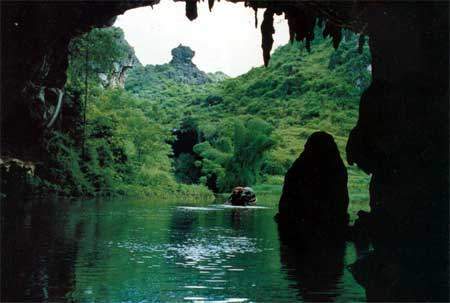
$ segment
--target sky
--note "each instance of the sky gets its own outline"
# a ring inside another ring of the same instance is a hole
[[[209,12],[207,1],[198,2],[198,16],[196,20],[190,22],[185,16],[185,2],[174,2],[170,0],[163,0],[158,5],[130,10],[119,16],[114,25],[123,29],[127,41],[134,48],[136,55],[142,64],[162,64],[171,61],[171,50],[181,44],[191,47],[196,52],[193,61],[202,71],[211,72],[221,71],[232,77],[247,73],[251,68],[263,65],[260,25],[263,19],[263,10],[258,10],[258,28],[255,28],[254,10],[239,3],[235,4],[225,1],[215,2],[212,12]],[[287,22],[283,16],[275,16],[274,25],[275,29],[273,50],[279,46],[287,43],[289,39],[289,32]]]

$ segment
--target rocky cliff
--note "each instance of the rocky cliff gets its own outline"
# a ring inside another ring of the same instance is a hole
[[[105,87],[114,88],[118,87],[123,88],[125,87],[125,83],[129,70],[134,67],[138,67],[142,65],[134,54],[134,52],[130,52],[127,57],[120,61],[114,63],[114,68],[112,72],[108,74],[102,73],[99,74],[99,77],[103,86]]]
[[[114,30],[115,36],[114,43],[120,46],[123,51],[120,56],[118,56],[117,60],[113,62],[113,68],[107,72],[103,72],[98,74],[100,80],[103,87],[112,88],[121,87],[119,88],[124,88],[126,79],[129,72],[133,67],[138,67],[142,66],[139,60],[136,56],[133,47],[129,45],[125,38],[124,33],[122,29],[115,27],[110,28]]]

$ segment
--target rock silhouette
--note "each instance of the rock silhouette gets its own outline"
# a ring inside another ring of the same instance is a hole
[[[276,216],[280,231],[284,238],[307,238],[324,239],[344,234],[349,220],[347,210],[349,202],[347,184],[347,172],[336,145],[332,136],[324,132],[315,132],[307,140],[304,150],[288,171],[286,175],[282,194],[279,205],[279,212]]]

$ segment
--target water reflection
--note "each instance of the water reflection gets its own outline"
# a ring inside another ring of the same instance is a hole
[[[191,215],[188,211],[176,211],[171,214],[170,229],[171,230],[170,235],[171,242],[176,243],[184,242],[190,238],[195,229],[195,225],[197,225],[198,221],[196,217]]]
[[[305,301],[310,302],[333,302],[339,294],[339,289],[338,285],[342,279],[344,265],[345,243],[337,245],[324,246],[319,244],[301,248],[291,248],[285,245],[280,245],[280,256],[281,262],[288,275],[289,279],[295,281],[294,288],[298,289],[299,297]]]
[[[15,201],[2,201],[1,279],[1,301],[43,301],[50,300],[62,301],[67,292],[73,288],[75,277],[73,259],[77,256],[79,239],[82,235],[83,222],[68,219],[64,214],[68,209],[61,205],[58,205],[56,200],[50,199],[46,201],[39,200]],[[75,203],[73,207],[78,207]],[[65,230],[61,226],[66,226]]]
[[[248,229],[246,230],[251,229],[252,225],[251,224],[251,216],[256,213],[254,212],[250,209],[241,209],[237,208],[235,209],[231,209],[230,212],[230,219],[232,228],[236,230],[240,230],[243,228]]]
[[[136,201],[129,199],[78,201],[42,199],[33,199],[19,207],[17,203],[2,204],[2,301],[144,302],[175,302],[200,300],[230,302],[265,302],[269,301],[284,302],[328,300],[346,300],[361,301],[365,296],[344,266],[354,259],[354,250],[342,249],[333,252],[314,249],[304,255],[299,255],[279,244],[276,223],[272,220],[276,208],[260,208],[238,209],[216,205],[206,205],[195,207],[151,201]]]

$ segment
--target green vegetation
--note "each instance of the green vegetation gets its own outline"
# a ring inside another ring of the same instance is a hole
[[[202,173],[207,177],[205,184],[210,184],[211,180],[216,180],[216,184],[211,184],[213,189],[217,188],[222,192],[228,192],[234,187],[238,185],[246,185],[255,184],[259,176],[266,152],[275,145],[275,141],[271,136],[272,128],[269,124],[257,118],[252,118],[244,122],[237,119],[232,120],[220,133],[215,133],[205,136],[205,141],[195,145],[193,151],[202,158],[200,165]]]
[[[237,78],[229,78],[221,73],[207,74],[199,70],[191,61],[193,53],[189,48],[181,46],[173,51],[174,59],[165,65],[141,66],[138,62],[128,73],[125,88],[107,83],[118,83],[117,74],[121,62],[135,57],[132,48],[126,43],[120,28],[95,29],[72,42],[66,95],[72,96],[65,109],[66,115],[59,130],[50,134],[46,145],[49,156],[46,173],[41,175],[42,183],[49,188],[71,194],[116,193],[120,194],[141,193],[146,195],[163,196],[166,192],[184,197],[210,196],[210,191],[225,192],[238,185],[254,186],[259,194],[280,195],[284,174],[301,151],[308,136],[316,130],[325,130],[333,135],[344,159],[347,136],[357,120],[359,97],[370,81],[370,57],[367,46],[358,54],[358,38],[347,33],[337,51],[333,49],[331,41],[319,37],[312,43],[310,53],[298,42],[281,47],[274,52],[268,68],[258,67]],[[369,177],[355,167],[349,167],[349,186],[352,209],[367,208]],[[86,124],[82,123],[86,112]]]
[[[288,44],[275,51],[267,68],[258,67],[239,77],[201,85],[187,85],[178,83],[163,73],[145,73],[142,68],[131,71],[126,84],[127,90],[148,101],[149,105],[159,108],[161,120],[169,128],[184,129],[183,123],[187,118],[196,122],[189,128],[195,128],[198,138],[188,156],[184,153],[175,159],[185,159],[182,169],[175,168],[179,180],[203,184],[216,191],[224,192],[237,185],[253,185],[259,193],[280,195],[284,174],[301,152],[308,136],[319,129],[333,134],[344,160],[346,143],[350,131],[357,121],[359,97],[370,82],[370,56],[367,45],[358,53],[358,38],[348,32],[338,49],[334,50],[330,40],[321,38],[318,32],[309,52],[299,43]],[[351,207],[367,209],[369,177],[356,167],[348,166]],[[263,138],[254,130],[246,129],[252,124],[257,124],[263,131]],[[196,173],[197,178],[186,178],[185,172],[200,170],[200,174]]]
[[[133,55],[133,51],[124,39],[122,31],[116,27],[106,29],[96,29],[87,34],[72,41],[70,60],[66,90],[75,100],[74,104],[82,104],[87,101],[85,110],[82,106],[67,106],[68,112],[74,122],[49,134],[46,146],[49,157],[45,163],[46,171],[40,174],[41,185],[48,189],[72,195],[113,194],[135,194],[172,199],[176,197],[187,200],[197,200],[212,199],[212,193],[203,185],[188,185],[177,182],[172,172],[171,145],[172,136],[169,129],[153,118],[158,116],[157,109],[148,106],[147,102],[132,95],[120,88],[108,87],[104,86],[99,75],[104,74],[111,79],[122,61]],[[86,120],[83,128],[84,113]],[[66,124],[71,119],[66,118]]]

